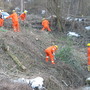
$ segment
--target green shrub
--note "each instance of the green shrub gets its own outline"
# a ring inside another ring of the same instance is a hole
[[[56,54],[56,58],[57,58],[66,62],[69,62],[71,58],[72,54],[71,52],[71,48],[67,46],[65,47],[60,49],[60,51]]]
[[[82,68],[79,61],[77,57],[74,56],[72,52],[72,48],[69,46],[67,46],[61,49],[60,50],[55,56],[57,60],[64,62],[67,64],[71,65],[71,66],[79,71],[83,70],[82,69]]]

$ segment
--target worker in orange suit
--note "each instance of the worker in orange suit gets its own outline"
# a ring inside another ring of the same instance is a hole
[[[43,26],[42,30],[48,29],[46,30],[51,31],[50,27],[49,26],[50,23],[49,22],[47,19],[43,18],[42,21],[42,26]]]
[[[10,16],[9,16],[5,19],[12,18],[12,27],[13,25],[14,32],[20,32],[20,29],[18,20],[18,16],[16,12],[15,11],[14,9],[13,12]]]
[[[0,27],[3,27],[4,23],[4,21],[1,11],[0,12]]]
[[[19,16],[19,17],[23,22],[26,18],[27,11],[25,11]]]
[[[87,65],[88,63],[88,71],[90,71],[90,43],[88,43],[87,46],[88,46],[87,51],[88,61]]]
[[[52,64],[55,64],[54,58],[55,52],[58,48],[58,46],[56,45],[52,45],[54,46],[51,46],[46,49],[45,50],[46,56],[45,60],[46,60],[47,63],[50,57],[50,59]]]

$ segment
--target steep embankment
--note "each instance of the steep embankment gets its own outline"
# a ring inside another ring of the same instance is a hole
[[[40,29],[34,29],[30,27],[26,28],[25,27],[21,27],[21,32],[14,32],[10,30],[9,30],[6,32],[0,32],[0,59],[1,57],[0,63],[0,67],[1,79],[5,77],[12,78],[20,78],[18,77],[30,78],[38,76],[42,76],[45,80],[45,87],[49,90],[62,90],[62,88],[68,87],[69,89],[69,85],[71,87],[77,87],[80,85],[84,85],[84,81],[85,77],[83,71],[84,73],[83,67],[81,72],[76,68],[75,68],[67,63],[67,64],[61,60],[57,56],[56,64],[54,65],[53,66],[50,62],[46,63],[44,59],[45,59],[45,56],[44,49],[53,44],[58,44],[59,46],[59,50],[56,52],[58,53],[63,45],[67,45],[67,44],[64,40],[60,40],[60,36],[61,38],[62,36],[63,35],[54,31],[50,32],[44,31],[38,30]],[[17,57],[27,69],[25,70],[27,71],[21,71],[21,69],[13,62],[12,58],[8,55],[6,51],[4,51],[2,47],[3,47],[3,43],[7,46],[9,46],[9,51]],[[3,73],[3,77],[2,75]],[[77,57],[77,54],[76,55]]]

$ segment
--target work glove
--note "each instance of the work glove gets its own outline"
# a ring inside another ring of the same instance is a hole
[[[90,71],[90,65],[88,65],[88,71]]]
[[[54,59],[55,60],[56,60],[55,56]]]
[[[54,60],[56,60],[55,55],[55,53],[53,53],[54,57]]]
[[[55,56],[55,53],[52,54]]]

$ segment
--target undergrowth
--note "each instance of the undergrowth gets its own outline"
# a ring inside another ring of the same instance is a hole
[[[63,47],[59,49],[61,50],[58,51],[58,54],[57,52],[55,56],[56,58],[56,59],[63,62],[67,64],[70,64],[71,66],[79,71],[83,69],[82,68],[79,61],[77,57],[75,57],[73,51],[72,53],[73,47],[72,49],[73,43],[71,39],[71,38],[62,38],[60,39],[65,41],[65,45],[61,46]]]

